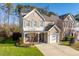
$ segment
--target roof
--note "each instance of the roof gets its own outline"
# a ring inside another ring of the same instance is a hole
[[[54,24],[53,25],[51,24],[45,27],[45,31],[49,31],[54,27],[56,27],[60,32],[60,28]]]
[[[50,17],[46,15],[42,14],[45,19],[45,21],[51,22],[55,21],[60,20],[59,16],[53,15],[50,16]]]
[[[59,27],[55,25],[53,25],[49,30],[49,31],[53,28],[55,27],[58,31],[60,31]]]
[[[45,20],[46,21],[51,22],[56,21],[60,19],[59,16],[54,15],[48,16],[44,14],[42,14],[36,9],[34,9],[30,12],[25,13],[21,13],[22,15],[22,17],[24,17],[30,13],[35,10],[36,11],[42,15],[43,18],[44,16]]]
[[[73,17],[74,19],[74,16],[72,14],[68,13],[69,14],[65,14],[58,17],[63,20],[69,15]]]
[[[56,28],[60,31],[59,27],[54,24],[52,26],[51,24],[49,25],[46,27],[45,26],[45,31],[49,31],[53,28],[55,27]]]
[[[36,10],[38,9],[33,9],[31,12],[27,13],[24,14],[23,17],[24,18],[28,17],[31,13],[35,12],[44,20],[46,19]]]
[[[52,24],[49,25],[45,27],[45,31],[47,31],[55,25],[50,25]]]
[[[51,18],[49,16],[42,14],[45,19],[45,21],[49,21],[47,22],[52,21],[54,20],[51,20]]]

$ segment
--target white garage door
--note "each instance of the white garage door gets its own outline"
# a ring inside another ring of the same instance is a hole
[[[50,43],[56,43],[59,38],[59,34],[57,33],[53,33],[55,34],[50,35]]]

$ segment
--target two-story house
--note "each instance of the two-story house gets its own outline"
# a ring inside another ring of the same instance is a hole
[[[22,34],[24,43],[27,43],[27,41],[38,42],[38,43],[42,42],[47,43],[54,43],[59,42],[60,38],[60,34],[61,30],[59,28],[55,23],[54,21],[55,20],[53,19],[58,20],[59,18],[56,19],[56,17],[56,15],[54,19],[49,17],[40,13],[41,12],[37,11],[37,9],[34,9],[28,13],[23,13],[22,15],[22,19],[19,21],[21,21],[20,24],[22,30]],[[53,17],[54,17],[54,16],[53,15]]]
[[[76,20],[75,19],[73,15],[69,14],[67,14],[60,16],[60,17],[62,21],[62,30],[61,28],[62,32],[62,36],[64,39],[65,36],[74,35],[79,32],[79,22]],[[76,36],[78,36],[77,34]]]

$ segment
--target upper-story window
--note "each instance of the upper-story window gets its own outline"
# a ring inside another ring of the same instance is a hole
[[[67,27],[67,21],[65,21],[64,23],[63,21],[63,26],[66,27]]]
[[[26,25],[29,26],[30,26],[30,21],[26,21]]]
[[[24,22],[24,27],[30,26],[30,21],[26,20]]]
[[[35,20],[31,20],[31,27],[36,27],[37,26],[37,22]]]
[[[44,26],[44,22],[42,21],[40,21],[40,25],[39,23],[40,27],[42,27]]]

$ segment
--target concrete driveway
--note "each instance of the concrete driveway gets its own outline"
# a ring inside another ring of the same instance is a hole
[[[79,56],[79,51],[76,50],[70,47],[56,44],[55,43],[53,44],[47,44],[41,43],[43,44],[36,44],[37,48],[46,56]]]

